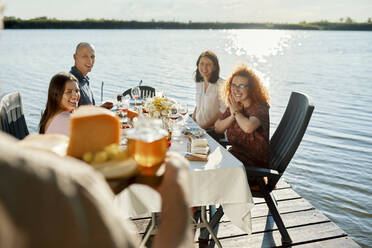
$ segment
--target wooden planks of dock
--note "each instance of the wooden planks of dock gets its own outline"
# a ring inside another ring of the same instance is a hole
[[[300,248],[325,247],[361,247],[356,243],[346,233],[319,211],[313,207],[310,203],[295,192],[288,183],[281,180],[278,185],[278,188],[273,192],[278,204],[278,208],[281,215],[293,242],[291,246]],[[249,247],[253,248],[258,247],[282,247],[280,234],[273,220],[263,199],[254,198],[255,206],[252,211],[252,234],[248,235],[232,224],[226,216],[221,219],[217,235],[223,247]],[[150,218],[143,218],[133,219],[137,227],[139,233],[142,235]],[[198,231],[195,237],[195,247],[199,246],[197,239]]]

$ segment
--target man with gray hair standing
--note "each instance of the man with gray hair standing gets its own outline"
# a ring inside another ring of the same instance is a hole
[[[79,105],[95,105],[95,101],[93,95],[90,85],[89,79],[87,75],[91,70],[93,68],[95,60],[95,50],[93,45],[87,42],[82,42],[77,45],[75,52],[73,56],[75,63],[75,65],[71,68],[70,72],[77,78],[79,82],[80,94],[81,96],[79,101]],[[105,108],[110,109],[114,106],[112,102],[105,102],[100,106]]]

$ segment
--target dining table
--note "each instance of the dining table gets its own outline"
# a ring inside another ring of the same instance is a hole
[[[189,165],[191,194],[191,202],[190,207],[201,207],[201,217],[202,225],[199,227],[206,227],[217,245],[221,247],[219,240],[209,224],[211,220],[207,221],[206,214],[206,206],[215,205],[221,205],[224,213],[232,223],[246,233],[250,234],[252,230],[251,223],[251,210],[254,205],[245,170],[243,164],[215,140],[211,137],[194,122],[190,117],[186,116],[182,121],[181,128],[198,129],[202,130],[202,138],[207,139],[209,148],[209,153],[207,157],[207,161],[189,161]],[[161,212],[161,198],[159,194],[149,186],[141,184],[132,184],[116,196],[115,202],[124,217],[130,218],[147,216],[151,215],[154,221],[155,213]],[[177,152],[183,155],[187,152],[190,141],[189,137],[182,134],[179,129],[178,132],[173,132],[173,135],[169,151]]]

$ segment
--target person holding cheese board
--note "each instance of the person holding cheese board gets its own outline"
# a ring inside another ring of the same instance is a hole
[[[113,202],[114,196],[104,179],[88,165],[76,159],[67,157],[60,157],[47,152],[22,148],[17,140],[9,135],[0,131],[0,247],[18,248],[27,247],[105,247],[120,248],[138,247],[139,241],[134,233],[130,222],[120,217],[120,212]],[[188,170],[186,160],[179,155],[169,154],[165,161],[166,168],[162,182],[156,189],[162,198],[163,206],[162,220],[157,234],[153,243],[153,247],[191,247],[192,241],[188,210],[189,198],[186,190],[188,183]],[[0,0],[0,32],[3,25],[3,1]],[[73,83],[73,77],[67,76]]]

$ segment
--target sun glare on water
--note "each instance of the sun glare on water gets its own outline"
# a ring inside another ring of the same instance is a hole
[[[250,29],[248,30],[226,30],[226,35],[229,42],[226,42],[225,47],[225,51],[229,54],[238,57],[242,57],[246,60],[248,60],[251,65],[267,87],[270,85],[270,80],[269,76],[262,72],[259,67],[268,62],[268,58],[283,55],[286,49],[290,47],[294,38],[290,31],[282,30],[254,30]]]
[[[265,57],[270,56],[274,56],[282,54],[284,49],[289,46],[289,43],[293,36],[287,31],[281,30],[227,30],[228,36],[232,43],[226,45],[226,50],[228,53],[238,55],[238,56],[243,55],[253,56],[260,60],[258,62],[266,62]]]

